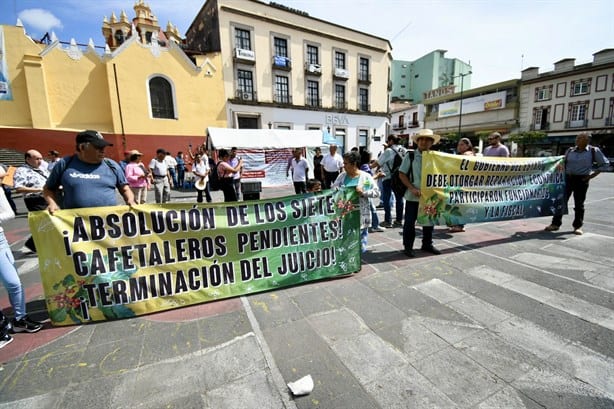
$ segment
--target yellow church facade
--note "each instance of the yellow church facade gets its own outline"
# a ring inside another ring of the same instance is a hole
[[[53,149],[65,155],[74,152],[75,133],[85,129],[96,129],[115,145],[107,150],[108,157],[122,159],[124,150],[137,149],[151,158],[159,146],[173,153],[186,150],[188,145],[202,143],[208,126],[226,127],[225,98],[220,53],[188,57],[177,43],[176,29],[169,24],[166,32],[160,30],[155,21],[151,21],[147,5],[136,2],[135,9],[137,17],[130,22],[123,12],[118,20],[113,13],[110,21],[103,21],[103,33],[108,41],[103,51],[91,43],[87,46],[63,43],[54,38],[46,44],[33,41],[20,26],[0,26],[2,70],[6,92],[0,96],[0,147],[23,151],[34,148],[44,153]]]

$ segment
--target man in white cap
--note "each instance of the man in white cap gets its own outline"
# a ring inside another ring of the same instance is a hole
[[[406,154],[399,169],[400,179],[407,189],[404,195],[405,205],[403,232],[403,236],[404,254],[409,257],[415,257],[413,246],[416,234],[415,224],[417,219],[418,213],[419,202],[421,195],[421,179],[422,159],[423,153],[429,151],[431,147],[439,142],[440,136],[436,134],[430,129],[423,129],[413,136],[413,140],[417,147],[413,154]],[[422,245],[421,250],[427,252],[437,255],[442,254],[433,244],[432,238],[434,226],[422,226]]]

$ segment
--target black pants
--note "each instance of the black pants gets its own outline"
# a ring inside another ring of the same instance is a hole
[[[554,215],[551,223],[556,226],[560,226],[562,222],[563,213],[572,194],[574,198],[574,219],[572,225],[575,229],[582,228],[585,211],[584,204],[589,184],[588,176],[582,175],[566,175],[565,182],[565,186],[564,205],[559,208]]]
[[[235,187],[232,176],[228,178],[224,178],[220,179],[220,187],[223,192],[224,196],[224,202],[234,202],[238,201],[236,193]]]
[[[200,190],[197,189],[197,202],[202,204],[203,200],[203,192],[206,199],[207,203],[209,203],[213,200],[210,194],[210,189],[209,182],[207,182],[205,188],[206,189]]]
[[[46,210],[48,205],[45,199],[40,195],[35,195],[33,196],[24,196],[24,202],[28,211],[35,211]],[[31,235],[26,241],[23,245],[34,252],[36,252],[35,244]]]
[[[331,186],[335,181],[339,174],[339,172],[332,172],[324,171],[325,180],[324,183],[324,188],[329,190]]]
[[[403,245],[405,249],[412,250],[414,244],[416,233],[415,225],[418,214],[419,202],[413,201],[405,201],[405,216],[403,228]],[[422,247],[433,246],[432,237],[434,229],[434,226],[422,226]]]
[[[306,182],[302,181],[303,182],[298,182],[294,181],[293,183],[296,195],[297,194],[306,193]]]

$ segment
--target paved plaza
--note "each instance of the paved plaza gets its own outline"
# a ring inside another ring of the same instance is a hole
[[[550,218],[541,218],[467,225],[464,233],[449,234],[444,226],[435,228],[435,243],[444,253],[438,257],[416,250],[417,258],[409,259],[402,254],[401,229],[395,228],[369,235],[369,252],[363,255],[362,270],[350,276],[183,308],[130,319],[54,329],[49,323],[37,334],[15,334],[15,341],[0,350],[0,408],[259,408],[324,408],[328,409],[397,408],[521,408],[577,409],[614,408],[614,173],[606,173],[592,180],[588,195],[584,235],[574,236],[570,216],[565,216],[561,230],[551,233],[543,231]],[[36,319],[47,319],[37,257],[21,251],[29,232],[22,199],[17,199],[22,214],[4,225],[26,292],[29,310]],[[314,389],[309,395],[293,397],[286,384],[308,375],[314,379]],[[195,202],[195,191],[172,192],[174,201]],[[292,186],[284,189],[264,189],[263,198],[293,194]],[[0,288],[0,306],[6,311],[10,309],[5,290]]]

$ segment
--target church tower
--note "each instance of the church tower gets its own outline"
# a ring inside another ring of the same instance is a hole
[[[152,14],[150,6],[143,0],[136,0],[133,8],[136,16],[130,22],[124,11],[121,12],[119,19],[112,13],[110,20],[103,18],[102,31],[106,43],[112,51],[120,46],[129,38],[134,35],[138,36],[138,41],[148,45],[156,41],[160,46],[168,46],[167,42],[171,41],[181,45],[182,39],[176,27],[169,22],[166,27],[166,31],[162,31],[158,23],[157,17]]]

